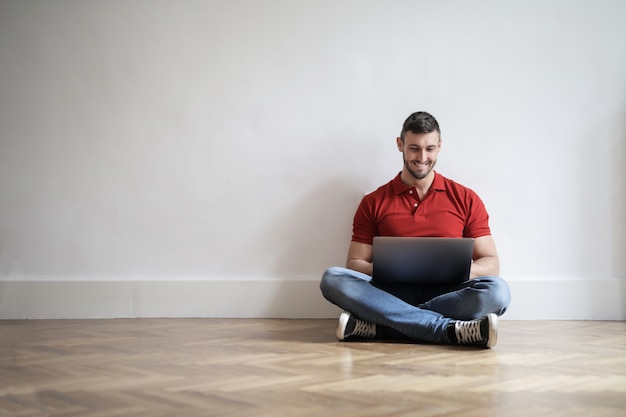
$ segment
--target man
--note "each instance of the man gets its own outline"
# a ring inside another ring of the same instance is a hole
[[[434,169],[442,144],[439,124],[433,116],[425,112],[415,112],[407,118],[396,141],[404,162],[402,170],[394,179],[363,198],[354,217],[353,234],[347,257],[346,268],[331,267],[323,275],[320,287],[325,298],[345,310],[340,316],[337,334],[339,340],[404,338],[433,343],[470,345],[488,348],[496,345],[498,317],[505,312],[510,302],[510,292],[507,283],[499,277],[499,259],[488,221],[489,217],[483,203],[475,192],[437,173]],[[469,280],[454,286],[385,285],[371,283],[372,272],[373,238],[378,235],[426,237],[463,237],[474,238],[474,251]]]

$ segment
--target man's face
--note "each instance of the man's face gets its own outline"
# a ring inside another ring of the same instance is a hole
[[[440,150],[441,144],[439,133],[435,131],[430,133],[418,133],[406,132],[404,136],[404,142],[401,138],[397,138],[398,149],[403,153],[404,166],[410,175],[419,180],[426,178],[431,172],[435,166],[437,161],[437,156]]]

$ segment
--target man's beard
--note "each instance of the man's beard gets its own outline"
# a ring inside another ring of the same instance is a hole
[[[415,171],[412,167],[410,162],[405,159],[403,154],[403,156],[404,164],[407,169],[408,172],[416,179],[421,180],[427,177],[434,168],[436,164],[437,160],[432,161],[430,164],[428,169],[422,173],[419,173]]]

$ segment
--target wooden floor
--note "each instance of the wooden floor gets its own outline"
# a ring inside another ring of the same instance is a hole
[[[418,344],[337,342],[334,337],[336,320],[166,319],[0,321],[0,416],[20,417],[25,416],[247,416],[479,416],[626,416],[626,322],[568,322],[500,321],[499,344],[492,350]]]

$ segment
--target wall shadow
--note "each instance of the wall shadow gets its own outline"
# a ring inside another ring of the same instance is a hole
[[[357,207],[365,192],[348,178],[329,179],[315,188],[302,199],[287,209],[280,218],[279,223],[272,228],[276,231],[272,242],[279,250],[275,257],[271,272],[273,276],[282,280],[277,287],[272,302],[285,306],[277,311],[276,305],[267,306],[267,312],[281,311],[285,317],[334,317],[339,310],[323,298],[318,283],[324,271],[331,266],[344,266],[352,232],[352,220]],[[329,329],[331,333],[335,330]]]
[[[614,152],[612,162],[613,170],[617,175],[615,176],[613,194],[616,199],[616,204],[614,204],[612,213],[616,223],[613,228],[614,229],[612,242],[613,254],[612,253],[614,275],[620,278],[621,296],[621,318],[626,319],[626,106],[623,107],[620,120],[618,121],[619,131],[618,150]]]
[[[309,193],[307,197],[298,202],[280,217],[280,225],[274,228],[277,232],[276,238],[279,239],[281,251],[277,256],[272,272],[279,277],[286,277],[299,278],[313,276],[320,276],[327,267],[344,264],[352,232],[352,222],[357,206],[365,193],[347,180],[338,179],[328,181],[322,184]]]

